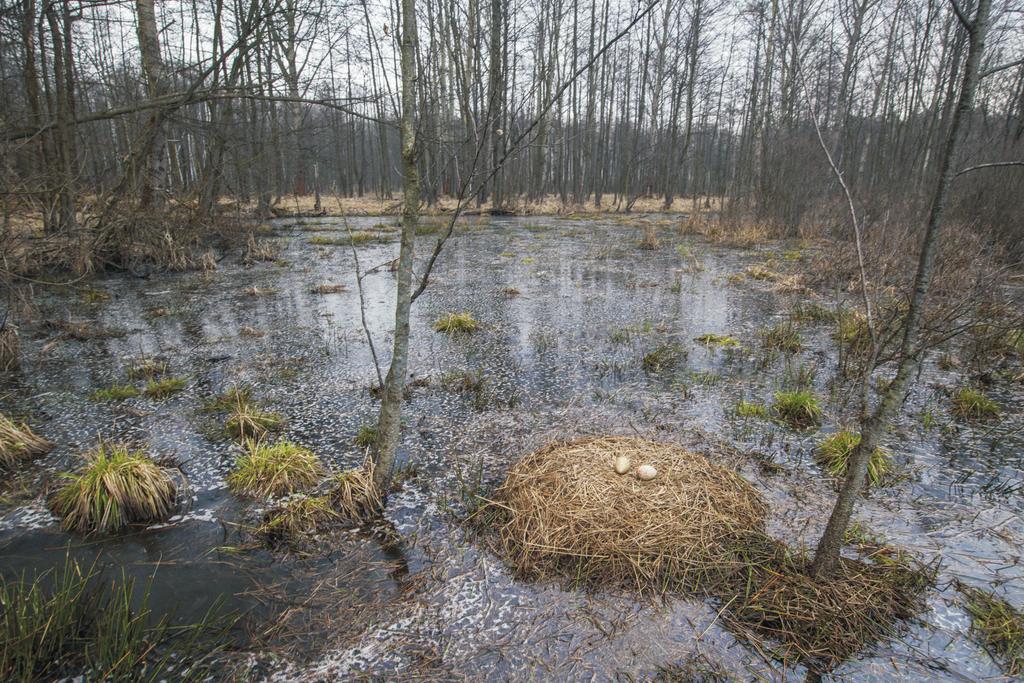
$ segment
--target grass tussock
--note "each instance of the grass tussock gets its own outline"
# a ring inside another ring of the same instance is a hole
[[[223,395],[222,400],[233,400],[233,406],[225,424],[225,430],[232,436],[241,441],[252,439],[261,439],[270,432],[278,429],[283,425],[283,420],[279,414],[262,410],[249,400],[249,394],[240,390],[235,392],[233,396]]]
[[[598,437],[566,443],[556,443],[528,455],[514,465],[492,499],[477,514],[492,517],[498,549],[519,573],[532,577],[561,576],[579,584],[612,583],[632,585],[641,591],[700,587],[735,570],[730,558],[735,551],[733,543],[741,534],[761,528],[768,508],[753,488],[738,475],[708,462],[704,457],[675,446],[626,437]],[[654,466],[659,474],[651,481],[641,481],[634,473],[642,465]],[[633,471],[620,476],[612,466],[618,456],[629,457]]]
[[[265,262],[277,260],[278,255],[278,251],[274,244],[267,240],[258,240],[253,233],[249,232],[247,238],[242,260],[244,265],[249,266],[259,262]],[[214,268],[217,263],[214,260]]]
[[[69,558],[60,567],[32,576],[0,577],[0,679],[10,681],[93,680],[116,681],[202,681],[212,675],[211,665],[229,642],[227,631],[233,622],[217,614],[216,604],[199,623],[172,627],[168,618],[157,619],[149,605],[151,583],[141,587],[123,574],[113,577],[105,575],[97,564],[82,565]]]
[[[833,477],[844,478],[847,472],[850,456],[862,439],[859,433],[846,430],[841,430],[823,440],[817,447],[815,451],[815,459]],[[867,479],[868,485],[877,486],[881,485],[892,467],[892,455],[888,450],[881,447],[876,447],[868,462]]]
[[[999,405],[993,400],[980,391],[969,387],[959,389],[953,396],[952,412],[958,417],[971,420],[991,420],[998,419],[1001,413]]]
[[[94,390],[90,395],[90,400],[97,402],[112,402],[119,401],[139,396],[141,392],[135,385],[128,384],[122,385],[114,385],[106,388]]]
[[[648,250],[655,250],[659,248],[660,244],[657,235],[656,227],[649,225],[644,225],[642,231],[642,235],[637,245],[639,249]]]
[[[960,584],[958,589],[965,599],[964,606],[972,620],[971,632],[973,637],[996,659],[1010,676],[1018,676],[1024,673],[1024,613],[1004,600],[986,591]]]
[[[353,439],[353,443],[360,448],[369,448],[375,446],[378,436],[377,424],[368,424],[360,427],[356,435]]]
[[[800,302],[793,307],[789,314],[790,319],[796,322],[811,322],[815,323],[836,322],[842,314],[837,312],[827,306],[814,302]]]
[[[146,384],[142,394],[148,398],[161,400],[169,397],[184,390],[187,384],[187,380],[183,378],[168,377],[159,379],[150,379]]]
[[[281,496],[308,490],[319,481],[324,471],[319,460],[310,450],[283,439],[270,445],[262,441],[248,440],[245,444],[245,452],[237,459],[235,469],[228,475],[227,483],[234,492],[253,497]]]
[[[49,441],[35,434],[27,424],[15,422],[3,414],[0,414],[0,466],[7,469],[12,469],[20,463],[49,452],[53,446]]]
[[[780,391],[775,393],[774,400],[771,410],[773,417],[795,428],[801,429],[813,427],[819,425],[823,415],[823,411],[816,396],[809,391]]]
[[[473,333],[479,330],[481,326],[479,322],[468,312],[453,312],[443,316],[436,321],[433,326],[434,330],[451,335],[460,335]]]
[[[334,477],[328,496],[334,510],[346,520],[360,522],[369,520],[379,513],[383,505],[381,496],[373,480],[373,461],[368,458],[363,466],[345,470]]]
[[[303,494],[295,494],[277,503],[266,512],[256,532],[271,547],[284,545],[291,546],[299,545],[303,540],[322,532],[333,523],[339,521],[341,517],[332,507],[328,498],[324,496],[310,496]]]
[[[679,343],[669,342],[660,345],[653,350],[644,355],[641,360],[641,367],[648,372],[659,372],[665,370],[670,370],[679,366],[687,358],[687,352]]]
[[[798,353],[802,347],[802,338],[796,327],[788,320],[762,330],[760,334],[763,347],[768,350],[790,353]]]
[[[165,520],[174,510],[178,488],[169,470],[153,461],[143,450],[133,449],[127,445],[101,442],[96,448],[85,456],[86,464],[78,472],[62,475],[66,483],[50,497],[49,507],[61,520],[64,529],[81,533],[105,531],[114,532],[134,524],[146,524]]]

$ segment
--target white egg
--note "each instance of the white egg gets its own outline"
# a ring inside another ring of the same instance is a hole
[[[642,465],[636,469],[636,475],[638,479],[645,481],[654,479],[657,475],[657,469],[650,465]]]
[[[631,463],[630,459],[626,456],[621,455],[614,458],[614,468],[616,473],[620,475],[627,473],[630,469]]]

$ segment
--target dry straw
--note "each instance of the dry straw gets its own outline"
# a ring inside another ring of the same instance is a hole
[[[627,437],[601,437],[551,445],[529,455],[514,465],[493,499],[481,512],[495,514],[499,524],[497,539],[499,549],[522,574],[534,576],[562,575],[581,583],[628,583],[640,590],[678,588],[694,589],[718,582],[737,568],[734,559],[735,543],[747,534],[762,529],[768,508],[753,488],[737,474],[709,462],[702,456],[675,446]],[[617,475],[612,464],[617,456],[628,456],[634,468],[651,464],[660,474],[652,481],[641,481],[632,473]]]
[[[21,462],[46,453],[52,449],[52,443],[37,435],[24,423],[16,423],[0,413],[0,466],[11,469]]]
[[[740,475],[709,462],[703,456],[675,446],[626,437],[600,437],[550,445],[527,456],[511,467],[506,480],[475,516],[488,537],[521,575],[540,578],[555,577],[594,587],[630,583],[642,592],[686,591],[706,595],[721,603],[724,623],[755,641],[765,637],[778,643],[773,652],[781,659],[803,661],[823,672],[890,632],[921,609],[923,592],[933,580],[932,572],[889,548],[880,548],[867,562],[843,558],[836,573],[821,581],[811,577],[807,556],[766,535],[764,525],[769,507]],[[655,466],[657,477],[641,482],[634,474],[641,465]],[[617,474],[613,463],[618,456],[628,457],[632,467],[626,474]]]

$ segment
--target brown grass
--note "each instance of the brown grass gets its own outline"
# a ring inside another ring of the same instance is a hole
[[[383,506],[380,494],[373,482],[373,461],[368,457],[362,466],[347,470],[335,476],[333,480],[333,485],[328,495],[332,505],[332,509],[344,518],[353,521],[365,521],[378,515]]]
[[[17,329],[10,323],[4,322],[0,327],[0,371],[6,372],[18,369],[20,362],[20,339]]]
[[[52,449],[53,445],[45,439],[36,435],[25,423],[16,423],[0,413],[0,466],[11,469],[21,462],[46,453]]]
[[[497,537],[499,549],[520,573],[531,576],[562,575],[581,583],[630,583],[642,591],[681,587],[691,589],[717,580],[736,569],[731,558],[737,538],[763,527],[767,506],[743,478],[677,446],[626,437],[599,437],[552,445],[530,454],[514,465],[493,500],[481,510],[494,512],[499,522]],[[617,455],[630,458],[633,468],[649,464],[659,471],[652,481],[641,481],[632,473],[617,475],[612,464]]]

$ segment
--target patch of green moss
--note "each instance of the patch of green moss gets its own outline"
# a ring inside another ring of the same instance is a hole
[[[140,393],[139,389],[133,385],[129,384],[123,385],[114,385],[110,387],[96,390],[90,394],[90,400],[97,402],[105,402],[120,401],[129,398],[137,397]]]

